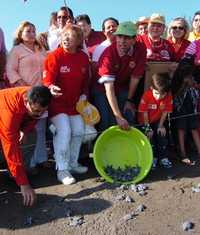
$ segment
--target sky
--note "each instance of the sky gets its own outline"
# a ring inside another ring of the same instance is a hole
[[[117,18],[120,22],[129,20],[133,21],[137,20],[139,16],[148,16],[154,13],[159,13],[165,15],[168,24],[173,18],[180,16],[190,20],[195,12],[200,9],[200,1],[198,0],[144,0],[84,0],[66,0],[67,5],[73,10],[75,16],[82,14],[87,14],[90,16],[93,28],[97,30],[101,30],[101,24],[104,19],[111,16]],[[64,5],[64,0],[27,0],[24,4],[24,0],[0,0],[0,27],[3,29],[6,40],[6,46],[8,50],[11,49],[15,30],[21,22],[27,20],[35,24],[38,33],[47,31],[49,23],[49,19],[51,12],[56,11],[62,6]]]

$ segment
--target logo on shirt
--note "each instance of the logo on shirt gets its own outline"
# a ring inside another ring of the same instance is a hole
[[[65,66],[61,66],[60,69],[60,73],[69,73],[71,70],[67,65]]]
[[[44,70],[43,73],[43,77],[44,79],[47,75],[47,70]]]
[[[161,50],[160,53],[161,57],[167,60],[170,60],[170,56],[168,51],[166,50]]]

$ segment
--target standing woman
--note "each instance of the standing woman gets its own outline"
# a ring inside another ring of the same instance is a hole
[[[178,62],[183,58],[186,49],[189,45],[190,43],[191,42],[187,40],[189,32],[189,26],[187,22],[184,18],[180,17],[173,19],[168,28],[168,41],[170,42],[174,49],[175,55],[175,61]]]
[[[42,49],[40,45],[36,39],[36,29],[33,23],[25,21],[20,24],[16,32],[16,35],[14,39],[14,45],[9,55],[7,65],[7,75],[10,83],[13,87],[22,86],[30,86],[41,85],[42,81],[43,64],[46,56],[46,52]],[[37,137],[35,150],[31,160],[30,167],[33,168],[38,164],[47,162],[46,141],[46,118],[40,118],[36,126]]]
[[[84,124],[82,118],[76,110],[76,104],[79,100],[80,96],[87,93],[87,89],[89,73],[89,61],[88,57],[81,49],[83,42],[83,34],[81,29],[76,25],[66,25],[63,29],[61,36],[61,46],[54,51],[48,54],[45,62],[44,79],[44,85],[48,86],[54,98],[52,100],[49,110],[49,114],[52,122],[56,129],[53,137],[54,155],[56,161],[57,175],[58,180],[66,186],[75,182],[75,178],[70,173],[83,173],[87,172],[87,167],[81,166],[78,162],[79,154],[84,133]]]
[[[200,39],[200,11],[199,11],[195,12],[195,13],[192,20],[192,31],[190,32],[188,40],[192,42],[193,41]]]

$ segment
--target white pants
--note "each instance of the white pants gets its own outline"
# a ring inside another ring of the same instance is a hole
[[[76,115],[70,116],[66,114],[62,113],[51,118],[51,121],[56,128],[56,133],[53,137],[54,155],[54,157],[56,161],[56,167],[58,170],[62,170],[71,169],[69,168],[75,166],[78,164],[78,160],[82,141],[84,133],[84,123],[82,118],[80,115]]]
[[[48,159],[46,147],[46,126],[47,118],[42,118],[41,120],[40,118],[36,125],[36,135],[37,133],[36,140],[36,144],[32,158],[31,157],[30,167],[34,167],[39,163],[41,163],[47,161]]]

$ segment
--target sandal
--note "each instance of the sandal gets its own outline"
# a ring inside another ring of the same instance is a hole
[[[185,157],[181,159],[181,162],[186,165],[190,166],[195,165],[195,161],[190,160],[188,157]]]

